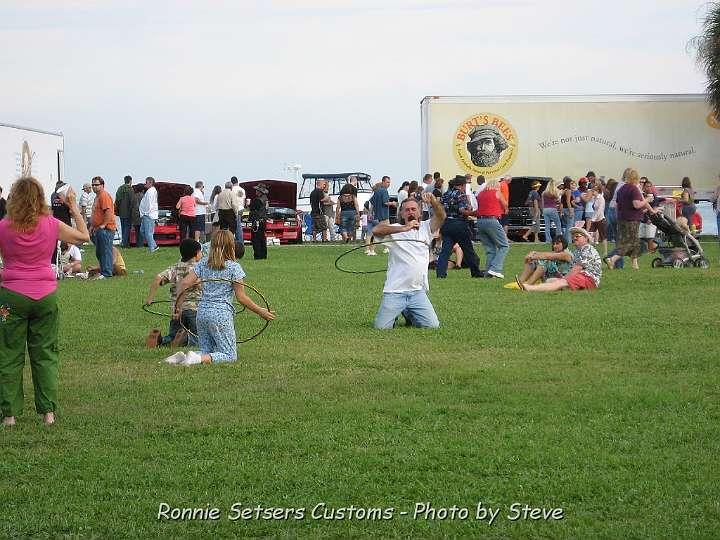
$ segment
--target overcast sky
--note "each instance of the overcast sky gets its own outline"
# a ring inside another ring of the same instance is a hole
[[[150,175],[160,180],[223,182],[232,174],[244,179],[286,177],[285,164],[301,164],[303,172],[365,171],[377,178],[388,173],[395,184],[420,176],[420,100],[427,95],[654,93],[703,93],[705,81],[686,45],[700,30],[702,0],[577,0],[573,1],[355,0],[256,1],[186,0],[0,0],[0,122],[65,133],[66,175],[75,185],[101,174],[112,188],[128,173],[138,180]]]

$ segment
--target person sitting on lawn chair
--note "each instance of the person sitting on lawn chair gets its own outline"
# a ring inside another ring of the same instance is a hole
[[[545,283],[537,284],[524,284],[517,275],[516,281],[520,289],[524,291],[547,292],[568,288],[572,290],[595,289],[599,286],[601,275],[601,261],[599,253],[590,243],[591,239],[588,232],[583,228],[573,227],[570,232],[576,248],[571,261],[571,268],[568,274],[562,278],[550,278]]]

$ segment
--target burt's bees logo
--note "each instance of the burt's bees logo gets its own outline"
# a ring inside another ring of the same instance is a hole
[[[506,119],[493,113],[485,112],[475,115],[465,120],[458,127],[453,138],[453,152],[458,163],[463,167],[465,171],[488,176],[497,176],[510,168],[517,156],[517,135],[514,129]]]
[[[711,113],[706,117],[706,121],[708,125],[712,128],[716,129],[720,129],[720,120],[716,114],[712,113]]]

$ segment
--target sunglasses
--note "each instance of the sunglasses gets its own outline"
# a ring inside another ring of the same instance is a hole
[[[98,183],[94,183],[90,185],[95,186],[99,186],[104,185],[99,183]]]

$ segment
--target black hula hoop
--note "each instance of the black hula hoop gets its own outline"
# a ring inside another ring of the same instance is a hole
[[[369,245],[362,244],[351,249],[343,253],[336,258],[334,264],[336,269],[342,272],[353,274],[369,274],[386,272],[387,268],[376,270],[364,271],[350,270],[340,267],[338,263],[342,258],[353,252],[361,249],[365,249],[370,246],[379,245],[396,242],[416,242],[421,243],[430,249],[430,247],[425,241],[417,239],[393,239],[389,240],[385,240],[376,242],[372,241]]]
[[[151,309],[151,306],[154,306],[158,304],[171,303],[171,300],[157,300],[147,304],[142,303],[142,309],[146,312],[155,315],[167,317],[173,318],[171,313],[162,313]]]
[[[246,287],[252,290],[259,295],[265,305],[265,308],[270,312],[270,306],[264,295],[257,289],[247,283],[224,278],[212,278],[208,279],[204,279],[198,280],[202,283],[215,282],[242,283],[244,287]],[[270,322],[269,320],[265,320],[265,324],[260,330],[250,337],[236,341],[237,344],[248,342],[262,334],[268,326]],[[181,301],[187,291],[187,288],[176,298],[175,308],[176,310],[179,302],[182,305]],[[187,328],[186,328],[182,322],[182,317],[179,320],[181,326],[188,334],[198,338],[198,335],[192,332]],[[243,311],[235,312],[235,315]]]
[[[142,309],[147,313],[170,318],[174,317],[172,313],[166,313],[155,311],[150,307],[159,304],[172,303],[172,300],[156,300],[148,304],[142,304]],[[227,302],[233,309],[235,315],[243,312],[246,308],[242,305],[238,307],[228,302]]]

